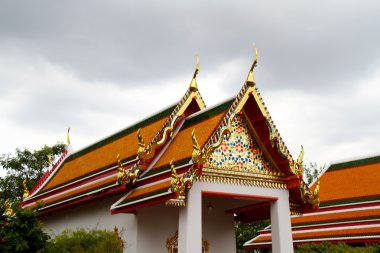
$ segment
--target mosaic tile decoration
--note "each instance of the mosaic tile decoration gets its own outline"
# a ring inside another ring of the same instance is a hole
[[[230,138],[227,141],[225,135],[223,141],[219,148],[215,149],[206,165],[208,167],[251,172],[258,172],[271,171],[271,166],[256,141],[251,129],[245,120],[243,115],[239,114],[234,117],[232,124],[232,130]]]

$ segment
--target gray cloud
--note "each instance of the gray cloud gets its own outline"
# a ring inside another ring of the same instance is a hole
[[[380,18],[376,10],[380,7],[377,2],[364,1],[356,4],[337,1],[331,3],[307,1],[292,2],[293,4],[270,1],[264,4],[255,1],[196,3],[185,3],[137,1],[96,1],[86,2],[68,1],[58,2],[40,1],[30,2],[28,6],[25,2],[9,1],[0,9],[0,38],[14,46],[39,53],[49,61],[62,66],[85,80],[94,81],[98,80],[118,82],[123,85],[139,82],[143,85],[158,79],[189,71],[192,67],[194,53],[200,52],[210,66],[215,68],[223,62],[238,58],[249,58],[251,54],[250,43],[254,41],[258,43],[268,83],[273,88],[283,85],[319,92],[321,86],[327,86],[331,88],[331,84],[351,83],[364,75],[370,74],[374,68],[374,62],[379,59],[380,50],[377,46],[380,41],[380,36],[375,32],[380,22]]]
[[[269,110],[279,115],[280,130],[291,133],[287,140],[297,146],[306,139],[309,146],[342,146],[346,143],[359,143],[370,146],[367,136],[376,135],[380,122],[373,115],[380,106],[376,99],[363,97],[354,92],[371,89],[362,84],[367,80],[379,80],[380,52],[380,35],[377,31],[380,24],[379,3],[375,1],[348,2],[344,1],[295,1],[289,2],[267,1],[207,1],[176,2],[170,1],[27,1],[0,1],[0,104],[7,108],[0,113],[3,122],[8,122],[10,126],[23,126],[42,135],[41,130],[53,135],[64,128],[74,126],[82,136],[93,138],[101,132],[119,129],[172,103],[181,96],[193,73],[196,53],[200,53],[201,67],[198,82],[201,92],[213,102],[223,100],[213,96],[234,96],[243,83],[253,59],[252,42],[256,42],[259,49],[259,65],[255,73],[259,88],[263,92],[264,100],[270,101]],[[304,134],[292,124],[287,125],[299,111],[315,116],[298,118],[308,126]],[[311,98],[305,101],[296,99],[294,94]],[[288,114],[282,111],[294,100]],[[264,95],[279,93],[275,100]],[[286,114],[287,118],[282,119],[281,114]],[[322,148],[315,147],[323,154]]]

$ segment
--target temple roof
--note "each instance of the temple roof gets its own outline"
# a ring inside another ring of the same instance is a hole
[[[95,198],[124,193],[124,196],[111,207],[112,213],[131,211],[139,207],[143,202],[149,204],[165,201],[170,205],[184,205],[186,192],[190,189],[193,181],[226,178],[259,186],[285,189],[289,189],[291,205],[296,213],[318,206],[317,191],[312,193],[302,179],[302,164],[303,150],[297,161],[293,160],[270,115],[256,86],[253,76],[253,70],[257,63],[257,56],[239,93],[235,97],[212,108],[206,109],[195,79],[199,69],[198,57],[195,73],[187,91],[177,104],[76,153],[71,153],[69,147],[58,162],[46,172],[28,197],[24,199],[23,206],[35,207],[40,199],[44,204],[44,213],[89,201]],[[245,135],[239,137],[247,139],[245,145],[250,148],[244,150],[252,157],[245,160],[252,164],[248,166],[235,166],[228,168],[220,168],[211,164],[212,154],[217,151],[222,144],[227,145],[232,132],[236,130],[236,120],[243,124]],[[260,164],[266,164],[263,168]]]
[[[331,164],[319,179],[321,187],[320,192],[320,208],[313,212],[306,213],[302,216],[295,216],[291,217],[294,244],[313,242],[331,241],[351,243],[380,241],[380,188],[378,183],[380,176],[380,155],[366,158]],[[271,230],[268,228],[260,232],[260,234],[245,244],[246,248],[270,247],[271,243]]]
[[[170,190],[171,182],[171,172],[170,161],[177,167],[178,174],[191,166],[191,158],[193,149],[191,135],[192,131],[196,131],[199,137],[198,140],[202,146],[213,132],[231,104],[232,99],[212,108],[203,110],[195,115],[186,119],[177,133],[173,137],[172,141],[165,146],[165,151],[154,164],[151,168],[146,171],[136,183],[136,187],[132,189],[118,202],[111,208],[114,213],[132,211],[139,206],[142,202],[150,201],[154,197],[166,196],[165,198],[161,198],[161,202],[169,199],[174,196]],[[153,182],[149,181],[152,177],[156,177]],[[122,207],[129,206],[126,208]],[[121,210],[117,209],[124,208]]]
[[[187,91],[177,104],[166,109],[146,119],[92,145],[82,150],[75,153],[70,152],[71,149],[69,145],[62,156],[41,178],[28,197],[24,199],[23,206],[30,207],[35,207],[40,200],[44,202],[43,212],[51,211],[60,206],[66,206],[75,205],[101,196],[118,193],[124,191],[124,187],[118,184],[116,178],[118,170],[118,163],[122,163],[127,166],[141,160],[139,147],[141,140],[135,136],[149,140],[149,147],[155,147],[150,149],[154,157],[154,153],[159,151],[168,140],[175,129],[188,116],[204,108],[205,104],[197,88],[195,74]]]
[[[321,206],[328,206],[373,200],[380,200],[380,184],[376,182],[380,179],[380,170],[379,168],[380,156],[361,159],[340,163],[332,164],[320,179],[320,183],[324,186],[320,190],[320,196]]]

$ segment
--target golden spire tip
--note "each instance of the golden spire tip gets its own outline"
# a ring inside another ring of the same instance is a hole
[[[199,56],[197,53],[196,58],[196,66],[194,74],[192,80],[190,84],[190,89],[191,91],[195,91],[198,90],[197,84],[196,81],[196,77],[199,71]]]
[[[70,128],[69,126],[67,133],[67,145],[70,145],[71,143],[70,138],[70,134],[69,136],[70,132]]]
[[[249,73],[247,77],[246,83],[249,84],[254,85],[255,83],[253,73],[254,68],[257,66],[258,60],[258,51],[255,43],[253,43],[253,47],[255,51],[255,56],[254,61],[250,69]]]

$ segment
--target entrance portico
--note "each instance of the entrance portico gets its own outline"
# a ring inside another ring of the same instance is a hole
[[[293,252],[293,247],[291,235],[289,200],[289,192],[285,189],[276,189],[242,185],[204,182],[195,182],[191,190],[188,195],[188,200],[186,208],[181,208],[179,212],[179,241],[178,245],[180,253],[202,252],[202,239],[211,239],[202,236],[204,231],[213,228],[202,227],[202,213],[202,197],[209,196],[215,196],[225,198],[231,198],[241,200],[245,200],[246,204],[253,203],[270,201],[270,215],[274,239],[273,250],[274,253]],[[217,241],[210,240],[210,244],[211,252],[235,252],[235,244],[226,244],[220,241],[223,248],[219,251],[215,249]],[[234,233],[233,221],[230,225],[230,231]],[[229,208],[236,208],[236,206],[232,206]],[[212,225],[217,227],[217,223]],[[207,206],[204,208],[210,208]]]

